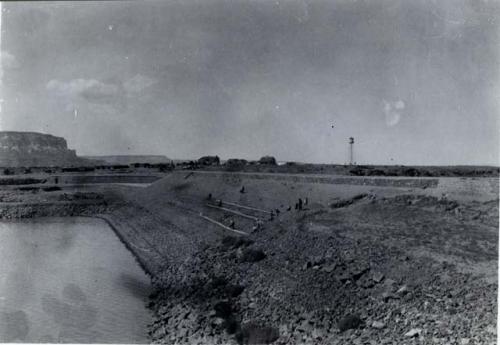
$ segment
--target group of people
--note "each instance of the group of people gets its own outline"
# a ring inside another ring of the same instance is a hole
[[[295,205],[295,210],[299,211],[304,209],[304,206],[308,205],[309,200],[306,196],[305,198],[299,198]],[[269,212],[269,221],[273,221],[275,215],[279,217],[280,211],[277,207],[276,209]],[[262,220],[258,219],[253,227],[253,231],[261,229],[263,224]],[[234,219],[231,219],[229,225],[230,229],[235,229],[235,223]],[[218,207],[222,207],[222,200],[218,199],[216,202]],[[212,193],[209,193],[207,198],[210,202],[213,199]],[[246,187],[242,186],[239,191],[241,193],[246,193],[245,188]],[[291,206],[288,206],[287,211],[291,211]]]
[[[299,198],[297,203],[295,205],[295,209],[298,210],[302,210],[304,206],[308,204],[308,200],[307,196],[304,200],[301,198]]]

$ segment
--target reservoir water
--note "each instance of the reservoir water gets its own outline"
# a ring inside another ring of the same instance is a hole
[[[27,221],[0,222],[0,342],[89,343],[147,343],[146,327],[152,317],[145,307],[150,290],[149,279],[140,268],[132,255],[123,245],[104,221],[92,218],[47,218]]]

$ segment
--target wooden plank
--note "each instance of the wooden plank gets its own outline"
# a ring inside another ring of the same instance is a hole
[[[222,207],[216,206],[217,205],[206,204],[206,206],[213,208],[222,210],[227,212],[232,213],[239,216],[257,221],[259,220],[259,218],[249,215],[239,212],[238,211]]]
[[[214,224],[219,226],[228,231],[230,231],[240,235],[248,236],[248,233],[238,230],[232,229],[221,223],[213,219],[208,217],[201,214],[199,216],[204,219]]]
[[[272,212],[265,210],[248,206],[243,205],[230,202],[226,201],[222,201],[224,205],[225,204],[226,204],[234,206],[251,210],[262,212],[269,214],[272,214]]]

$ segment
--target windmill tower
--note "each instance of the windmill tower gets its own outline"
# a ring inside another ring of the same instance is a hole
[[[354,138],[352,137],[349,138],[350,155],[350,165],[353,165],[354,159],[353,152]]]

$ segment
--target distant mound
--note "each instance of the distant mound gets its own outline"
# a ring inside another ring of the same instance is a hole
[[[34,166],[61,166],[84,165],[89,162],[76,156],[76,150],[68,149],[66,140],[61,137],[57,137],[52,135],[33,132],[0,131],[0,166],[5,167],[18,167],[23,166],[27,167]]]
[[[171,160],[167,157],[163,155],[107,155],[105,156],[83,156],[83,158],[101,162],[106,164],[119,165],[126,165],[136,163],[148,163],[153,164],[166,163],[170,163]]]

